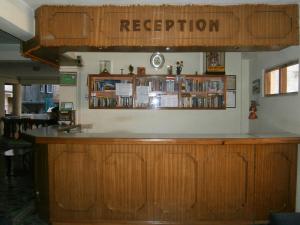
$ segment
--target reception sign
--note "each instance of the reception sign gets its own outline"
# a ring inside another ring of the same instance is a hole
[[[191,46],[252,46],[287,45],[298,44],[298,5],[248,5],[226,6],[206,6],[196,5],[194,6],[119,6],[85,7],[66,6],[62,7],[52,6],[47,6],[39,8],[37,12],[38,37],[43,45],[49,46],[53,45],[80,46],[84,45],[105,47],[116,46],[126,47],[135,46],[143,47],[152,46],[188,47]]]
[[[272,50],[280,49],[292,45],[298,45],[299,41],[298,12],[298,5],[242,5],[220,6],[198,5],[172,6],[168,5],[156,6],[95,6],[91,7],[79,6],[42,6],[36,10],[36,37],[31,41],[25,44],[24,49],[25,56],[38,59],[53,56],[64,49],[75,51],[149,51],[160,48],[169,47],[173,50],[186,51],[204,51],[208,49],[216,51]],[[40,49],[51,47],[51,54],[46,54]]]

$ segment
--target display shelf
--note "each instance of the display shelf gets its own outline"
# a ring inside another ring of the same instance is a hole
[[[196,76],[187,75],[187,76],[182,77],[180,84],[181,86],[179,94],[180,103],[180,107],[184,108],[207,109],[226,109],[226,97],[225,93],[226,87],[225,89],[226,83],[226,76],[222,75],[218,75]]]
[[[113,75],[106,73],[95,75],[89,75],[89,109],[100,109],[113,108],[117,109],[128,108],[133,108],[133,93],[132,89],[133,85],[133,76],[127,76]]]
[[[143,76],[135,76],[135,102],[134,106],[137,108],[148,108],[152,109],[165,108],[178,108],[178,83],[175,76],[157,75],[147,75]]]
[[[101,74],[89,75],[89,108],[92,109],[226,109],[226,75],[182,75],[178,76],[168,75],[122,75],[118,74],[112,75],[108,73],[103,73]]]

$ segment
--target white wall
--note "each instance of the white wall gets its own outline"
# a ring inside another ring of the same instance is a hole
[[[4,30],[5,32],[9,33],[18,38],[24,41],[26,41],[30,39],[34,36],[35,30],[34,11],[25,3],[21,0],[0,0],[0,29]]]
[[[243,59],[242,62],[241,68],[242,72],[242,76],[240,80],[241,90],[238,94],[241,98],[241,133],[248,133],[249,131],[249,122],[248,118],[249,112],[249,86],[250,88],[249,83],[250,76],[249,72],[250,61],[247,59]]]
[[[291,132],[300,134],[300,94],[288,96],[264,97],[261,95],[256,99],[259,101],[258,112],[258,120],[250,120],[250,131],[283,131]],[[261,79],[262,83],[261,93],[263,93],[263,74],[265,69],[291,61],[300,58],[300,46],[293,46],[278,52],[253,53],[250,62],[250,83],[256,79]],[[300,156],[299,145],[298,148],[297,190],[296,205],[296,211],[300,212]]]
[[[296,95],[283,96],[267,97],[262,97],[262,94],[258,99],[259,103],[257,115],[259,119],[250,121],[250,130],[254,131],[261,130],[279,130],[291,132],[300,134],[300,95],[296,94]],[[251,78],[250,82],[256,79],[261,79],[261,93],[263,93],[263,76],[264,70],[272,67],[278,65],[294,60],[298,60],[300,57],[300,46],[293,46],[295,47],[290,47],[278,52],[269,52],[255,53],[251,58],[251,63],[250,70]]]
[[[112,60],[112,73],[120,73],[120,68],[126,69],[123,71],[128,73],[127,67],[131,64],[136,68],[138,66],[146,66],[146,74],[166,74],[166,65],[175,64],[177,60],[183,60],[184,63],[183,74],[194,74],[196,70],[200,74],[203,70],[203,53],[164,53],[166,62],[164,67],[158,71],[153,70],[149,64],[151,53],[75,53],[82,56],[84,66],[81,68],[80,75],[77,86],[77,90],[78,114],[78,122],[84,124],[93,124],[94,131],[101,132],[122,132],[145,133],[234,133],[247,132],[248,128],[248,120],[245,111],[249,108],[248,99],[248,72],[242,75],[242,71],[246,71],[242,67],[247,65],[247,61],[242,63],[241,53],[226,53],[226,74],[237,75],[237,108],[233,109],[219,110],[106,110],[88,109],[88,101],[87,97],[88,93],[87,80],[88,74],[95,74],[99,73],[99,60]],[[73,91],[61,88],[61,92],[66,96],[74,96]]]
[[[80,102],[80,98],[79,96],[81,87],[80,86],[81,82],[80,81],[80,72],[79,72],[77,67],[63,66],[64,67],[60,67],[59,71],[62,72],[68,72],[77,73],[77,86],[60,86],[59,93],[59,104],[60,106],[62,102],[72,102],[73,104],[73,109],[76,110],[75,118],[75,122],[78,123],[79,119],[78,120],[79,115],[79,111],[80,107],[79,102]]]
[[[20,48],[20,44],[0,44],[0,53],[1,51],[0,57],[0,61],[15,61],[17,60],[28,61],[31,59],[25,58],[22,56],[21,55]]]

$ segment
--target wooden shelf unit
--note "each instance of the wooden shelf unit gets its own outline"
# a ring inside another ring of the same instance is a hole
[[[112,75],[108,73],[104,73],[97,75],[89,75],[89,109],[105,109],[114,108],[112,109],[133,108],[133,92],[131,95],[125,96],[116,95],[116,88],[117,84],[133,84],[133,76],[116,75]]]
[[[200,76],[196,75],[190,76],[192,75],[187,75],[181,80],[180,84],[181,86],[179,95],[180,101],[180,107],[185,108],[208,109],[225,109],[226,107],[226,76],[222,75],[212,75]]]
[[[213,109],[226,109],[226,75],[182,75],[178,76],[172,75],[124,75],[116,74],[102,73],[100,74],[93,74],[89,75],[89,108],[92,109]],[[123,83],[132,84],[131,93],[125,96],[117,95],[116,90],[117,83]]]

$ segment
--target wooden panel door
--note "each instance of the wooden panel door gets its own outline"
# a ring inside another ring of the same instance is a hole
[[[198,173],[197,158],[203,156],[203,149],[206,147],[189,145],[174,145],[166,147],[161,145],[155,147],[155,156],[153,159],[153,170],[151,175],[152,179],[152,194],[154,194],[154,200],[153,204],[155,212],[155,220],[162,221],[195,221],[197,217],[197,199]]]
[[[250,220],[253,216],[253,202],[252,198],[253,194],[254,170],[254,154],[252,145],[220,145],[216,146],[208,146],[207,149],[206,156],[200,165],[199,174],[199,184],[198,203],[199,201],[198,219],[202,220],[211,221]]]
[[[63,220],[67,218],[74,221],[86,218],[94,218],[96,214],[97,204],[97,185],[96,160],[90,149],[85,145],[76,145],[70,144],[66,145],[55,144],[57,145],[49,145],[49,164],[50,208],[50,217],[54,220]]]
[[[256,159],[255,182],[255,208],[256,220],[266,220],[268,217],[270,212],[289,212],[294,211],[295,203],[296,162],[297,158],[297,144],[271,144],[269,145],[256,145]]]
[[[135,219],[144,214],[145,207],[147,199],[146,188],[146,164],[143,157],[127,148],[122,148],[126,150],[120,151],[121,147],[119,146],[111,146],[111,151],[106,151],[106,156],[103,165],[103,190],[98,191],[103,193],[104,215],[104,219]],[[109,150],[109,148],[105,149]]]

